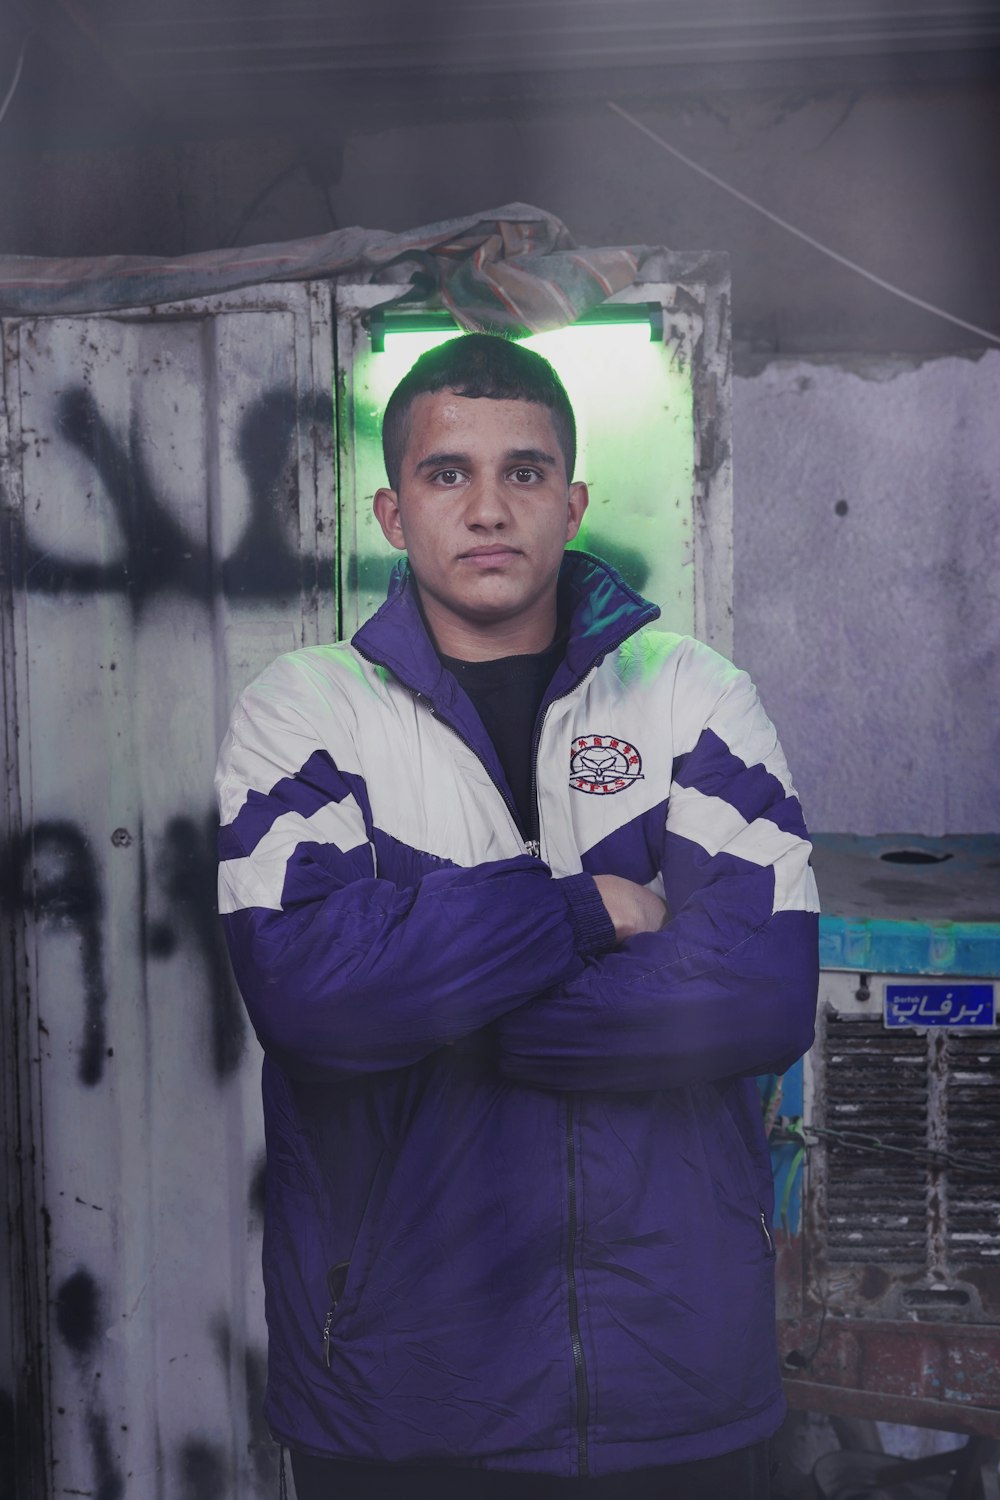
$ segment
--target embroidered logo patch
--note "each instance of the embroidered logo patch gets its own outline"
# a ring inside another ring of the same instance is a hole
[[[590,794],[611,794],[619,792],[642,777],[640,756],[634,745],[620,738],[609,735],[585,735],[574,740],[571,745],[570,786],[576,790]]]

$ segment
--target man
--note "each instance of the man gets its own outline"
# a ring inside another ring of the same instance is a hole
[[[470,334],[423,356],[391,397],[382,430],[389,485],[373,501],[385,536],[406,554],[383,606],[348,644],[311,648],[281,658],[242,695],[220,758],[221,904],[237,978],[263,1048],[268,1167],[264,1263],[270,1345],[267,1420],[291,1453],[298,1497],[606,1497],[753,1500],[768,1494],[767,1440],[784,1414],[774,1335],[771,1176],[753,1074],[784,1069],[810,1045],[816,990],[816,905],[802,818],[774,732],[747,677],[698,642],[649,629],[658,612],[599,560],[563,550],[580,525],[588,492],[576,481],[574,416],[557,375],[540,357],[498,337]]]

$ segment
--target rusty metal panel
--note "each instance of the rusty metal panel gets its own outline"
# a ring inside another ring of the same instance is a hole
[[[258,1053],[230,977],[215,923],[213,774],[216,751],[236,690],[276,654],[335,634],[334,554],[336,522],[329,289],[298,284],[113,316],[23,321],[5,325],[4,636],[8,796],[4,846],[5,1018],[17,1031],[5,1061],[5,1101],[20,1080],[19,1155],[8,1156],[8,1204],[19,1195],[23,1211],[8,1305],[17,1311],[1,1386],[19,1405],[19,1434],[53,1493],[252,1496],[273,1492],[276,1455],[260,1422],[265,1347],[259,1273],[261,1136]]]
[[[959,1418],[953,1403],[915,1398],[881,1395],[877,1392],[821,1383],[817,1381],[786,1378],[784,1383],[787,1400],[793,1410],[828,1413],[833,1416],[852,1417],[931,1428],[947,1432],[961,1431],[974,1436],[1000,1438],[1000,1417],[996,1411],[970,1406],[963,1409]]]
[[[778,1235],[779,1342],[796,1403],[810,1409],[871,1415],[992,1436],[1000,1436],[1000,1185],[996,1149],[1000,1109],[1000,1038],[994,1028],[965,1031],[941,1027],[886,1028],[879,1010],[881,987],[896,977],[825,971],[821,979],[818,1033],[805,1070],[806,1139],[802,1232]]]
[[[836,1313],[853,1317],[948,1318],[956,1322],[1000,1324],[1000,1179],[996,1157],[996,1127],[1000,1120],[1000,1039],[991,1027],[978,1034],[939,1028],[886,1029],[859,975],[827,973],[823,976],[817,1035],[806,1072],[808,1117],[818,1132],[809,1150],[806,1232],[809,1295]]]
[[[802,1409],[830,1411],[845,1415],[863,1414],[893,1421],[1000,1437],[1000,1404],[997,1400],[997,1361],[1000,1350],[1000,1332],[995,1328],[972,1329],[967,1325],[950,1323],[922,1324],[836,1318],[819,1315],[779,1324],[781,1348],[789,1374],[786,1385],[794,1389],[794,1403]],[[878,1408],[858,1406],[856,1396],[879,1404]]]

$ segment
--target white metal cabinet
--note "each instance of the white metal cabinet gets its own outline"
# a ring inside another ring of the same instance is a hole
[[[126,314],[9,322],[4,326],[6,443],[3,456],[5,713],[8,819],[4,834],[5,1104],[9,1134],[8,1203],[21,1223],[13,1245],[9,1338],[0,1350],[0,1386],[18,1394],[17,1428],[27,1493],[79,1493],[151,1497],[273,1493],[275,1455],[260,1421],[265,1347],[259,1270],[261,1134],[258,1051],[231,981],[215,916],[213,764],[235,692],[278,652],[334,635],[335,456],[329,287],[297,284]]]

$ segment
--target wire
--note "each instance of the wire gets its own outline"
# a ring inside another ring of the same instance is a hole
[[[666,152],[703,177],[761,215],[829,258],[904,301],[999,346],[1000,335],[962,319],[949,312],[906,291],[838,252],[773,212],[692,159],[653,131],[610,99],[607,107]]]
[[[995,1165],[974,1158],[941,1151],[894,1146],[881,1140],[878,1136],[858,1131],[842,1131],[803,1123],[799,1119],[785,1119],[783,1129],[777,1128],[771,1134],[770,1141],[776,1144],[784,1142],[794,1143],[807,1150],[827,1140],[867,1153],[902,1155],[916,1160],[926,1165],[946,1167],[954,1171],[985,1175],[992,1178],[996,1176]],[[806,1140],[806,1135],[818,1137],[813,1141]]]
[[[17,60],[12,79],[0,108],[0,123],[1,125],[17,89],[19,83],[31,32],[29,31],[25,36]]]
[[[239,238],[257,211],[272,191],[303,166],[302,160],[297,157],[283,168],[260,189],[243,212],[224,242],[228,247],[234,247]]]

